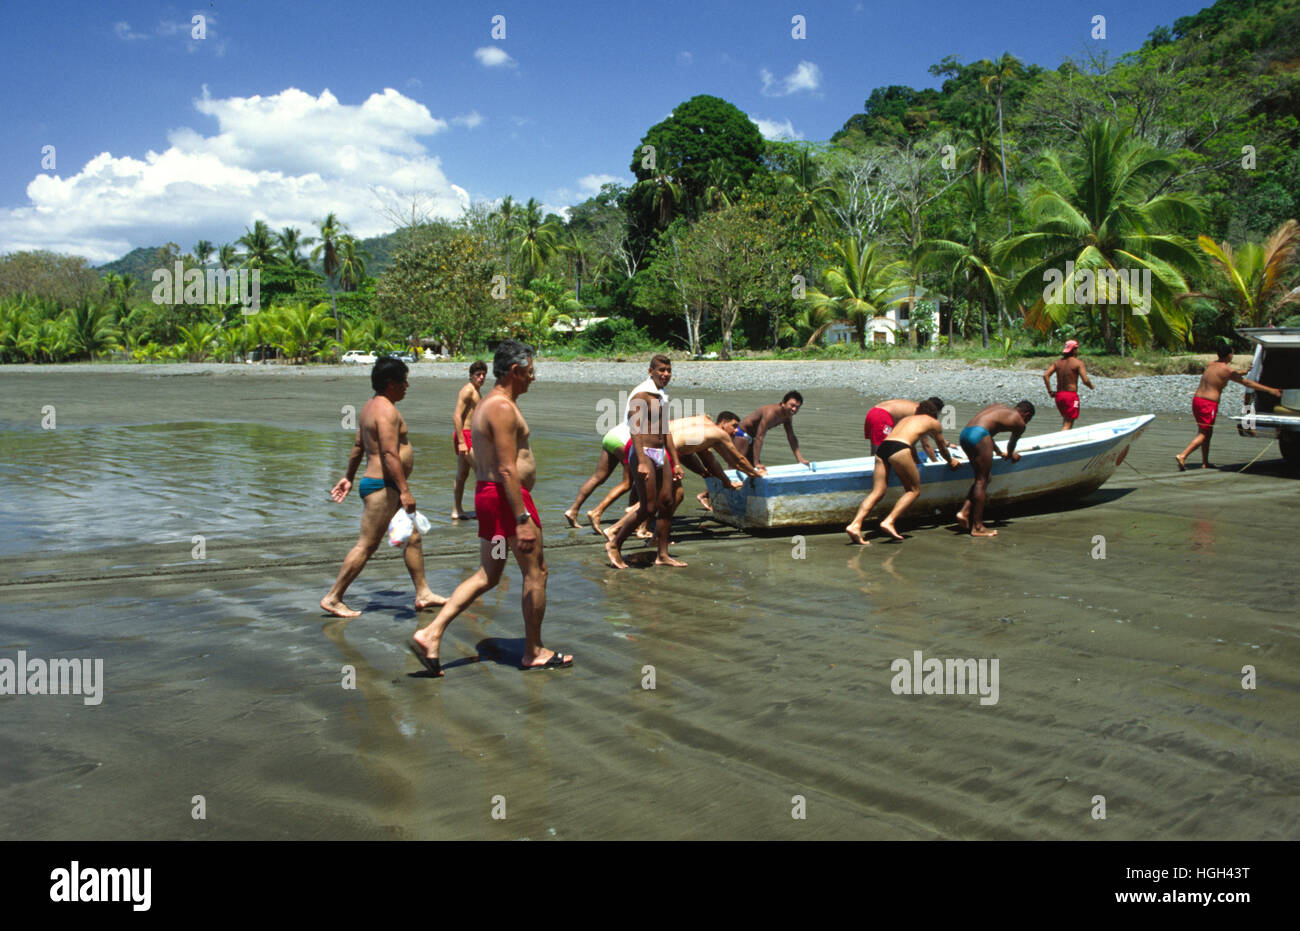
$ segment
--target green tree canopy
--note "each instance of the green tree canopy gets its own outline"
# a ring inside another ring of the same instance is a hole
[[[493,296],[493,266],[491,250],[481,238],[465,233],[457,233],[447,237],[417,243],[398,252],[376,285],[376,304],[386,325],[409,342],[428,335],[443,340],[454,353],[472,343],[486,340],[495,333],[502,320],[501,302]]]

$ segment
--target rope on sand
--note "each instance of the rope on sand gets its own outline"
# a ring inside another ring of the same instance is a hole
[[[1273,441],[1264,446],[1259,453],[1249,462],[1238,471],[1238,473],[1244,472],[1248,468],[1256,462],[1272,447]],[[1125,463],[1137,473],[1148,480],[1157,482],[1161,480],[1147,474],[1143,472],[1126,459]]]
[[[1249,462],[1238,471],[1243,472],[1252,465],[1266,452],[1271,448],[1274,442],[1278,442],[1280,441],[1274,440],[1261,449],[1260,453],[1258,454]]]
[[[1141,476],[1150,481],[1159,482],[1162,480],[1146,474],[1135,466],[1126,458],[1124,464],[1126,464]],[[1183,486],[1175,485],[1175,487],[1181,487]]]

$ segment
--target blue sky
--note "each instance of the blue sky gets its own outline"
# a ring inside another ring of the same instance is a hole
[[[824,141],[857,111],[875,86],[938,86],[926,68],[949,53],[967,62],[1008,52],[1048,68],[1099,44],[1116,56],[1139,46],[1152,29],[1210,4],[1204,0],[1145,0],[1141,4],[1072,0],[933,0],[929,2],[758,0],[743,3],[469,2],[271,3],[9,3],[0,37],[0,90],[6,130],[0,140],[0,253],[40,247],[108,262],[135,247],[173,240],[188,250],[198,238],[233,242],[254,219],[310,231],[313,222],[332,209],[361,237],[392,229],[382,207],[417,189],[440,215],[455,216],[464,202],[535,197],[553,210],[582,201],[607,180],[629,182],[631,153],[646,130],[696,93],[719,95],[749,114],[767,135]],[[1104,44],[1089,38],[1096,14],[1107,17]],[[806,39],[792,37],[794,15],[805,16]],[[205,37],[193,39],[193,16],[204,15]],[[493,38],[493,16],[504,16],[505,38]],[[54,146],[54,169],[42,169],[44,146]]]

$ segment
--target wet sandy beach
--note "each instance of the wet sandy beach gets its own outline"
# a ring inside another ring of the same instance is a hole
[[[418,624],[400,555],[385,545],[348,593],[360,619],[326,619],[317,606],[357,533],[359,501],[328,502],[352,441],[341,410],[370,396],[365,373],[307,378],[175,375],[160,367],[126,375],[64,370],[0,374],[0,657],[102,657],[104,701],[89,707],[77,696],[0,695],[0,839],[658,838],[857,839],[1287,839],[1300,835],[1300,648],[1294,543],[1300,520],[1299,478],[1272,448],[1242,474],[1266,441],[1238,437],[1223,416],[1213,442],[1215,471],[1175,473],[1172,458],[1195,433],[1189,414],[1160,414],[1104,488],[1066,510],[988,514],[1002,535],[992,541],[959,537],[948,523],[901,521],[906,543],[851,547],[842,533],[807,534],[803,560],[789,535],[750,536],[716,524],[693,504],[703,482],[691,474],[673,537],[687,569],[646,568],[649,551],[629,545],[630,571],[607,569],[597,536],[568,528],[561,514],[599,458],[598,402],[628,388],[537,382],[520,404],[532,428],[550,582],[545,643],[577,655],[573,670],[522,674],[510,662],[522,643],[518,570],[452,625],[442,650],[447,677],[427,680],[402,643]],[[416,378],[402,407],[416,452],[412,491],[435,526],[425,545],[430,586],[445,596],[477,565],[476,524],[448,520],[455,467],[449,414],[460,381]],[[981,706],[977,695],[894,695],[890,663],[920,650],[925,657],[998,659],[999,702]],[[863,397],[853,389],[809,389],[795,429],[809,459],[862,455]],[[689,389],[673,395],[745,414],[781,392]],[[1043,394],[1031,435],[1060,426]],[[770,465],[794,460],[779,434],[764,445]],[[1137,412],[1092,409],[1084,397],[1083,425]],[[1256,667],[1258,688],[1242,689],[1242,666]],[[807,818],[792,819],[792,796],[803,796]],[[54,407],[56,429],[41,429],[43,407]],[[190,817],[196,795],[206,802],[206,820]],[[1096,795],[1105,796],[1106,820],[1093,819]],[[1105,537],[1106,559],[1092,559],[1097,534]],[[654,666],[656,689],[643,689],[644,667]],[[976,405],[956,404],[963,425]]]

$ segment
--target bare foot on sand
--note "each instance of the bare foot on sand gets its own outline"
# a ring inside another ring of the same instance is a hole
[[[441,606],[446,603],[447,598],[440,596],[428,589],[423,592],[417,594],[415,601],[415,610],[420,611],[426,608],[436,606]]]
[[[476,516],[474,512],[454,512],[450,515],[452,520],[463,520],[474,519]]]
[[[963,531],[966,531],[970,529],[970,525],[969,518],[966,512],[964,510],[956,514],[955,519]]]
[[[644,525],[642,525],[636,529],[635,534],[639,539],[646,540],[654,538],[654,533]]]
[[[713,510],[709,501],[708,491],[697,493],[697,500],[704,509],[711,512]]]
[[[349,608],[341,601],[327,597],[320,601],[320,606],[323,610],[332,615],[343,618],[352,618],[359,617],[361,612]]]
[[[572,529],[577,529],[579,525],[576,520],[576,515],[570,510],[567,510],[562,513]]]
[[[892,523],[886,518],[880,522],[880,529],[894,539],[898,541],[903,541],[904,537],[897,531]]]
[[[600,522],[601,515],[597,514],[593,511],[588,511],[585,515],[596,533],[608,536],[606,532],[601,529]]]
[[[998,534],[998,530],[991,530],[981,525],[972,529],[971,532],[971,536],[976,537],[992,537]]]
[[[654,565],[665,565],[675,567],[685,567],[688,565],[684,562],[676,559],[670,555],[656,558]]]
[[[1177,455],[1173,458],[1175,458],[1180,472],[1186,471],[1185,460],[1182,455]]]
[[[607,557],[611,565],[617,569],[624,569],[629,567],[623,559],[618,549],[610,538],[605,547]]]
[[[860,527],[855,528],[851,524],[844,529],[853,543],[863,545],[870,545],[870,543],[861,536]]]

